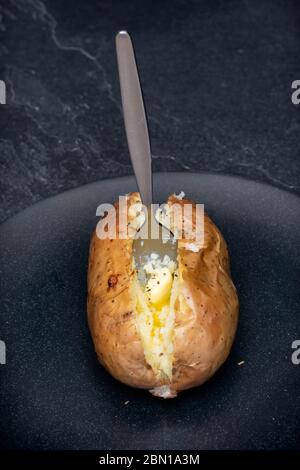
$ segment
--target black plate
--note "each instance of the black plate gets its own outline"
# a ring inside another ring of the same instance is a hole
[[[222,231],[229,245],[233,277],[239,292],[241,306],[238,333],[230,358],[217,374],[202,387],[183,393],[178,399],[166,401],[154,398],[146,392],[129,388],[112,379],[97,362],[86,321],[86,277],[89,237],[97,219],[95,214],[98,203],[114,201],[118,196],[136,188],[131,177],[104,181],[73,190],[33,206],[2,225],[0,229],[1,308],[0,339],[6,342],[7,364],[0,366],[1,385],[0,408],[1,443],[2,447],[45,449],[53,448],[84,449],[187,449],[298,448],[300,440],[300,367],[291,363],[292,342],[300,337],[300,318],[298,276],[299,272],[299,199],[291,194],[272,187],[237,178],[207,174],[156,174],[156,194],[162,202],[168,193],[183,190],[196,201],[204,203],[207,211]]]

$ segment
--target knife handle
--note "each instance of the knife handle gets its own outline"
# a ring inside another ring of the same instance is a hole
[[[152,164],[150,143],[146,116],[140,83],[131,40],[129,34],[125,31],[120,31],[116,36],[116,46],[119,77],[122,101],[123,112],[127,139],[130,156],[142,202],[147,208],[152,204]]]

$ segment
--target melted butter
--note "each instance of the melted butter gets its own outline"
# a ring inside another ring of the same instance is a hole
[[[155,305],[159,308],[168,301],[170,296],[172,285],[173,279],[172,275],[170,271],[167,267],[163,267],[163,268],[155,270],[153,274],[150,277],[146,285],[145,290],[146,295],[149,303]]]

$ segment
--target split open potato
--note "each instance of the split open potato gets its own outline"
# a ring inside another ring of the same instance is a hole
[[[201,384],[208,380],[225,361],[230,351],[236,331],[238,318],[238,296],[230,275],[229,258],[226,243],[221,233],[208,216],[204,214],[203,240],[201,246],[184,238],[178,239],[177,262],[150,257],[145,270],[148,280],[145,286],[139,281],[135,267],[133,255],[133,237],[99,239],[96,229],[91,239],[88,274],[88,321],[96,352],[100,362],[116,379],[130,386],[147,389],[154,395],[165,398],[175,397],[178,392]],[[129,193],[126,208],[120,208],[119,203],[115,204],[117,219],[119,215],[126,215],[131,219],[130,208],[140,201],[138,193]],[[196,203],[173,195],[168,198],[167,204],[171,211],[174,204],[192,204],[192,214],[190,224],[194,224],[196,209]],[[99,222],[100,228],[113,215],[108,212],[107,216]],[[118,214],[120,210],[127,211],[127,214]]]

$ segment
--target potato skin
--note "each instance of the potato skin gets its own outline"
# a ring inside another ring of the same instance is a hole
[[[187,249],[187,240],[178,240],[178,262],[182,277],[180,295],[175,304],[175,315],[173,367],[172,383],[163,382],[156,377],[151,367],[146,363],[142,343],[135,322],[134,304],[130,291],[130,285],[135,274],[132,268],[132,239],[99,239],[95,231],[91,239],[88,274],[88,298],[87,305],[89,325],[97,355],[101,363],[115,378],[132,387],[148,389],[155,395],[170,398],[176,396],[177,392],[199,385],[209,379],[227,358],[236,332],[238,317],[238,297],[230,276],[229,259],[226,243],[221,233],[206,213],[204,219],[204,245],[197,253]],[[193,217],[197,206],[188,199],[179,200],[174,196],[169,196],[168,204],[193,204]],[[128,207],[139,200],[139,193],[131,193],[128,197]],[[115,204],[118,219],[119,205]]]

